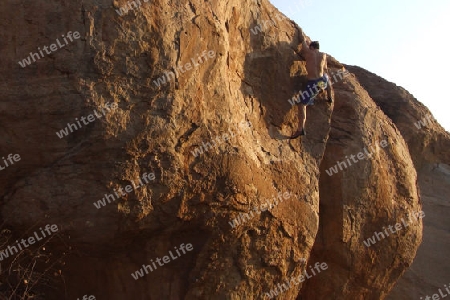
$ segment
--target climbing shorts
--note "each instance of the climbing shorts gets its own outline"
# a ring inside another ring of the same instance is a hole
[[[312,105],[314,102],[315,97],[321,92],[321,91],[326,89],[328,84],[328,78],[326,74],[323,74],[325,75],[317,79],[312,80],[308,80],[305,90],[301,91],[299,96],[301,97],[301,103],[304,105]]]

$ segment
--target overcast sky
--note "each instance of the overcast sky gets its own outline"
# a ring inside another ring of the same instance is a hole
[[[406,89],[429,108],[435,117],[446,130],[450,131],[449,103],[450,99],[450,93],[444,89],[449,86],[448,74],[450,70],[448,56],[450,52],[450,48],[448,40],[450,35],[450,0],[379,0],[375,1],[359,0],[324,0],[320,1],[310,0],[271,0],[272,4],[298,24],[311,39],[320,41],[321,50],[331,55],[341,62],[347,64],[360,66]]]

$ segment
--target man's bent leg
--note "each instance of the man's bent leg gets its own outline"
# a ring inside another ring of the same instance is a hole
[[[298,131],[304,131],[306,120],[306,105],[299,105],[298,110],[298,114],[299,122]]]
[[[297,132],[293,134],[290,138],[290,139],[294,139],[302,135],[305,135],[305,129],[304,129],[306,121],[306,105],[299,104],[298,107],[298,115],[299,123]]]
[[[327,96],[328,102],[332,103],[333,102],[332,91],[332,85],[330,80],[328,76],[329,75],[325,75],[327,80],[326,79],[326,84]]]

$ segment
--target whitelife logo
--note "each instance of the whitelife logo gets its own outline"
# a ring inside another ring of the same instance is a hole
[[[379,242],[389,236],[388,228],[391,233],[392,234],[394,234],[403,229],[409,227],[409,223],[412,223],[421,219],[425,217],[425,213],[422,211],[419,212],[415,212],[413,217],[411,219],[411,215],[408,214],[408,222],[405,221],[404,218],[401,219],[401,223],[397,223],[394,225],[390,225],[387,227],[389,228],[383,227],[384,235],[383,232],[374,232],[374,235],[363,242],[364,243],[366,247],[370,247],[371,245],[375,245],[377,242],[377,238]]]
[[[240,225],[245,223],[246,221],[250,220],[255,217],[254,216],[253,211],[256,211],[256,214],[261,214],[261,212],[264,212],[276,206],[279,202],[281,203],[283,202],[283,197],[285,198],[284,199],[288,199],[292,196],[291,192],[285,192],[283,195],[281,191],[278,194],[278,199],[274,196],[273,197],[274,201],[270,204],[265,198],[265,204],[263,203],[262,202],[264,198],[261,198],[261,203],[262,203],[258,209],[258,207],[254,207],[252,211],[250,211],[250,213],[241,213],[235,218],[231,221],[228,222],[232,228],[235,228]],[[264,206],[267,205],[266,209]],[[279,198],[280,201],[278,201]]]
[[[0,171],[1,171],[5,169],[11,165],[13,165],[15,161],[16,162],[20,161],[21,159],[19,154],[9,154],[6,160],[3,156],[2,158],[5,165],[5,167],[2,167],[1,163],[0,165]],[[7,159],[10,163],[9,165],[7,161]],[[13,161],[14,159],[14,162]]]
[[[291,99],[288,99],[288,102],[293,106],[300,103],[307,98],[320,92],[320,87],[317,86],[317,84],[314,84],[312,88],[309,88],[309,92],[308,90],[302,91],[300,91],[294,95]],[[342,80],[350,74],[348,70],[340,70],[335,73],[330,75],[334,78],[334,83],[331,79],[329,75],[328,77],[328,82],[331,86],[332,85],[336,83],[341,80]],[[337,74],[339,78],[339,81],[336,77]],[[316,91],[317,92],[313,92],[313,87]]]
[[[316,262],[314,266],[314,269],[310,264],[310,270],[312,274],[312,275],[308,274],[308,270],[304,270],[303,275],[301,275],[297,277],[291,277],[290,280],[286,280],[286,284],[282,282],[282,284],[278,283],[276,288],[275,289],[271,289],[268,293],[266,291],[265,296],[270,299],[275,298],[280,295],[287,291],[291,288],[293,284],[298,285],[306,280],[318,275],[323,271],[327,270],[328,266],[325,262],[323,263]],[[317,275],[315,271],[314,270],[315,268],[317,272]]]
[[[89,297],[86,295],[85,294],[81,300],[96,300],[95,296],[91,295]],[[80,300],[80,298],[77,298],[77,300]]]
[[[99,118],[98,119],[102,118],[102,115],[98,113],[95,109],[92,114],[91,114],[86,117],[82,116],[79,121],[78,118],[75,118],[76,123],[77,121],[78,126],[74,123],[67,123],[67,126],[63,129],[58,132],[55,132],[57,136],[61,139],[64,137],[69,135],[69,133],[73,133],[74,131],[82,128],[82,123],[81,125],[80,120],[82,121],[84,125],[88,125],[90,122],[94,122],[96,120],[95,117]],[[106,102],[105,107],[108,113],[109,112],[117,108],[118,107],[117,103],[107,103]],[[102,108],[103,116],[107,116],[104,108]]]
[[[425,127],[428,127],[431,123],[432,125],[433,119],[432,121],[433,117],[431,114],[428,115],[424,118],[413,124],[415,125],[418,130],[419,128],[419,130]]]
[[[120,16],[122,16],[126,14],[131,10],[137,9],[142,6],[142,4],[140,0],[135,0],[137,1],[128,1],[127,4],[115,10],[119,15]],[[144,3],[146,3],[150,0],[143,0]],[[134,7],[132,6],[133,4],[134,6]]]
[[[113,194],[105,194],[105,197],[92,204],[98,209],[107,205],[106,201],[109,203],[118,199],[121,197],[125,196],[126,194],[138,189],[142,186],[144,186],[144,184],[140,178],[139,181],[140,185],[136,186],[134,181],[131,181],[132,185],[128,185],[124,188],[126,193],[123,193],[122,187],[118,189],[121,195],[120,197],[115,189],[114,193],[117,197],[116,199]],[[142,177],[146,185],[149,181],[147,180],[154,180],[155,178],[155,174],[153,173],[144,173]]]
[[[32,58],[34,63],[35,62],[36,62],[35,56],[38,59],[42,58],[45,56],[43,52],[39,46],[38,50],[41,55],[40,57],[38,53],[34,53],[30,52],[30,55],[26,58],[21,61],[23,62],[18,62],[21,67],[23,68],[32,63],[31,60]],[[55,39],[59,47],[58,49],[56,44],[52,44],[48,47],[44,45],[43,49],[46,53],[47,54],[51,54],[51,53],[56,51],[69,44],[69,43],[64,35],[62,35],[63,39],[65,43],[63,46],[59,40],[59,38]],[[74,32],[72,37],[72,32],[70,31],[66,34],[68,39],[72,42],[76,39],[80,39],[80,33],[77,31]],[[48,52],[49,47],[52,52]]]
[[[206,62],[210,58],[214,58],[216,54],[213,50],[208,51],[204,50],[201,55],[197,54],[197,61],[192,58],[189,60],[193,63],[192,64],[189,62],[183,65],[179,65],[174,67],[173,70],[175,72],[169,71],[165,71],[165,77],[164,75],[160,77],[153,81],[156,86],[159,87],[167,83],[172,79],[179,77],[178,69],[182,75],[183,74],[193,68],[195,69],[202,64]],[[185,69],[182,68],[184,67]],[[167,82],[166,80],[167,77]]]
[[[24,249],[25,248],[26,248],[38,241],[39,241],[48,236],[44,233],[44,229],[46,231],[49,236],[53,233],[57,232],[58,228],[56,224],[51,225],[51,227],[48,223],[43,230],[40,226],[39,230],[40,228],[41,238],[37,232],[34,232],[34,236],[32,236],[25,240],[26,239],[21,239],[21,241],[16,240],[16,246],[8,246],[6,250],[4,250],[0,251],[0,261],[9,257],[9,255],[17,254],[20,251],[15,247],[17,246],[22,252],[22,244]],[[14,249],[15,253],[12,253]]]
[[[373,154],[377,152],[377,148],[375,145],[375,149],[373,146],[368,149],[372,148],[372,153],[371,153],[365,148],[363,148],[364,153],[360,152],[356,155],[350,155],[349,159],[347,155],[345,158],[346,159],[341,162],[337,161],[339,162],[332,167],[327,170],[325,170],[328,175],[331,176],[338,173],[340,168],[341,172],[343,169],[344,171],[343,166],[346,170],[349,166],[353,166],[352,165],[351,159],[353,161],[353,165],[357,163],[361,160],[366,159],[367,155],[367,159],[371,159]],[[380,143],[381,148],[384,148],[388,146],[388,142],[386,140],[382,140]],[[345,160],[347,161],[348,165],[346,164]],[[358,158],[358,160],[355,159]]]
[[[443,293],[441,288],[438,289],[439,294],[433,294],[431,297],[427,295],[425,298],[421,297],[420,296],[420,300],[439,300],[445,298],[450,295],[450,291],[448,286],[445,284],[444,283],[445,290],[446,290],[448,294]]]
[[[229,136],[227,132],[221,135],[217,135],[215,139],[217,140],[217,145],[213,138],[211,141],[213,144],[212,146],[211,143],[207,142],[208,143],[202,142],[203,145],[194,149],[195,150],[190,152],[196,157],[210,150],[214,147],[218,147],[222,143],[221,138],[224,142],[228,140],[232,140],[230,139],[236,136],[235,135],[231,130],[229,127],[228,131],[230,134]],[[238,129],[243,131],[247,129],[252,127],[252,125],[250,121],[241,121],[238,126]]]
[[[142,268],[131,274],[132,277],[136,280],[143,277],[147,274],[149,274],[148,269],[151,273],[152,272],[158,268],[152,258],[151,262],[153,266],[153,269],[151,265],[142,265]],[[179,250],[176,246],[174,247],[176,254],[177,252],[178,256],[174,256],[171,249],[169,252],[170,256],[170,257],[167,255],[162,258],[163,263],[161,263],[161,258],[159,258],[159,257],[155,259],[158,264],[158,265],[162,267],[163,265],[168,263],[172,260],[174,260],[181,256]],[[186,244],[186,246],[185,247],[184,243],[179,246],[180,250],[184,254],[186,254],[185,248],[188,251],[192,251],[194,246],[190,243]],[[144,273],[145,270],[145,274]]]

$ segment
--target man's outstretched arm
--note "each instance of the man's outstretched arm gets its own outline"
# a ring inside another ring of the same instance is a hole
[[[327,60],[327,56],[328,55],[324,54],[324,65],[323,70],[324,74],[327,74],[328,76],[328,71]]]
[[[293,49],[296,54],[301,58],[304,60],[305,59],[304,55],[308,53],[310,51],[309,46],[306,40],[306,38],[304,38],[304,39],[297,47],[297,49]],[[301,49],[299,50],[300,47],[299,47],[301,44]]]
[[[333,102],[332,89],[331,85],[332,87],[331,79],[328,72],[327,60],[327,56],[328,55],[324,54],[325,57],[323,58],[325,59],[324,63],[323,72],[324,70],[324,75],[327,76],[328,80],[327,86],[326,91],[327,89],[327,94],[328,100],[330,103]]]
[[[309,42],[305,36],[301,44],[302,46],[300,53],[302,54],[307,53],[311,51],[309,47],[310,41]]]

